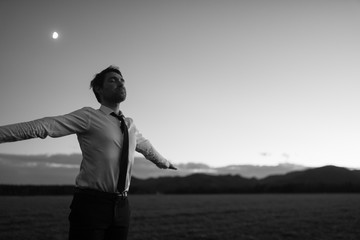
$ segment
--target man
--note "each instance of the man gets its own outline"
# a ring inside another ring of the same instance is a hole
[[[125,80],[117,67],[111,66],[96,74],[90,85],[98,101],[101,105],[100,109],[95,109],[88,107],[83,108],[68,114],[54,117],[48,117],[28,122],[9,125],[0,127],[0,143],[23,140],[32,138],[59,137],[76,133],[83,157],[79,173],[76,180],[74,197],[70,207],[71,211],[69,218],[70,223],[69,240],[88,239],[127,239],[130,216],[130,210],[127,195],[129,189],[135,149],[160,168],[177,170],[175,166],[159,154],[147,139],[141,135],[131,118],[123,118],[119,106],[126,98]]]

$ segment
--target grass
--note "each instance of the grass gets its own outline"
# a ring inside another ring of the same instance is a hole
[[[246,194],[242,195],[133,195],[129,197],[132,208],[132,219],[129,240],[194,239],[240,239],[273,240],[282,239],[301,240],[305,239],[326,240],[337,239],[356,240],[360,239],[360,194],[271,194],[255,195]],[[67,239],[68,226],[67,217],[69,213],[70,196],[64,197],[44,196],[40,197],[0,197],[0,239],[48,240]]]

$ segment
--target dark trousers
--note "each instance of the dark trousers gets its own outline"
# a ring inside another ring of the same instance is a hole
[[[70,226],[69,233],[69,240],[123,240],[127,239],[130,220],[130,209],[128,199],[127,197],[120,196],[110,193],[105,193],[93,190],[77,190],[74,195],[73,200],[70,207],[71,211],[69,217]]]

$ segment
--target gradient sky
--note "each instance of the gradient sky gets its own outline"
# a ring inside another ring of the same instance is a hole
[[[272,165],[286,162],[312,166],[331,164],[348,167],[360,168],[360,23],[360,0],[243,0],[154,0],[102,1],[97,0],[71,1],[49,1],[5,0],[0,2],[0,125],[26,121],[48,116],[65,114],[85,106],[100,107],[88,85],[94,74],[111,64],[119,66],[125,78],[129,97],[121,106],[124,113],[134,119],[138,128],[164,156],[176,163],[197,162],[215,166],[234,164]],[[57,139],[31,140],[0,145],[0,153],[32,154],[80,153],[76,135]],[[59,38],[54,41],[51,37],[53,31],[59,32]]]

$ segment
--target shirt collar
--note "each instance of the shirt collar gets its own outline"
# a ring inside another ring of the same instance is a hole
[[[100,110],[100,112],[101,110],[104,114],[109,115],[114,112],[113,110],[103,105],[101,105]],[[114,113],[121,116],[122,114],[122,113],[120,110],[118,113]]]

